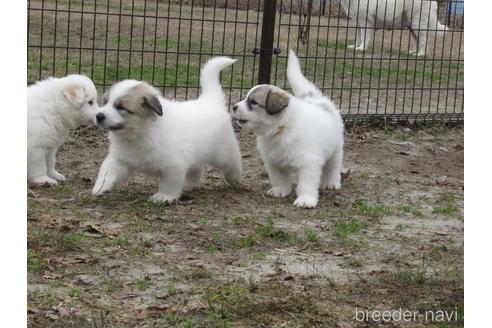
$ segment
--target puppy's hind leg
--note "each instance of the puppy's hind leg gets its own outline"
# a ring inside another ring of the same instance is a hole
[[[125,165],[110,155],[108,155],[101,165],[96,182],[92,190],[92,195],[98,196],[103,194],[104,192],[111,191],[115,185],[128,179],[131,172],[129,168]]]
[[[48,176],[59,181],[64,181],[66,180],[64,176],[61,173],[57,172],[55,168],[56,158],[57,149],[53,148],[49,150],[48,151],[47,156],[47,160]]]
[[[196,166],[189,169],[188,170],[186,174],[186,182],[184,188],[185,191],[190,191],[196,188],[199,188],[202,175],[203,175],[203,167],[203,165]]]
[[[45,184],[56,185],[57,181],[48,175],[47,150],[39,148],[28,151],[28,180],[33,183],[38,184]]]
[[[296,187],[297,198],[294,202],[295,206],[303,208],[315,208],[318,202],[319,188],[321,177],[321,166],[314,163],[309,165],[302,167],[299,172],[299,178],[297,188]]]
[[[159,189],[157,193],[151,196],[149,200],[158,203],[171,204],[179,199],[183,191],[184,186],[186,177],[186,170],[178,167],[174,167],[169,169],[161,176],[159,184]]]
[[[338,190],[341,186],[341,176],[343,157],[343,149],[341,146],[340,149],[336,150],[332,157],[328,159],[323,168],[322,174],[321,189],[325,189]]]
[[[236,143],[234,136],[225,139],[231,140],[235,140],[227,145],[222,145],[220,150],[215,154],[215,158],[211,161],[211,165],[219,169],[224,176],[226,183],[233,187],[238,187],[240,183],[240,179],[242,171],[241,156],[237,142]]]

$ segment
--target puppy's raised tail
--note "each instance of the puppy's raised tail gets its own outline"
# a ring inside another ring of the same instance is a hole
[[[306,78],[302,73],[299,61],[293,50],[290,50],[289,53],[287,67],[287,78],[290,85],[293,91],[294,96],[301,98],[308,97],[321,97],[322,93],[317,89],[315,85]]]
[[[200,75],[200,84],[202,91],[201,96],[212,95],[216,95],[220,96],[223,95],[222,87],[220,83],[220,72],[227,67],[233,64],[237,60],[227,57],[216,57],[211,59],[203,65]]]

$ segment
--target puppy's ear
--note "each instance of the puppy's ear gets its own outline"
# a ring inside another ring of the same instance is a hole
[[[143,96],[143,102],[142,106],[145,108],[152,110],[158,115],[161,116],[163,115],[163,111],[162,106],[158,98],[158,96],[149,94]]]
[[[80,106],[84,103],[85,95],[85,91],[83,87],[79,85],[70,85],[63,89],[62,92],[63,96],[72,104],[77,107],[82,107]]]
[[[269,115],[273,115],[278,113],[288,106],[290,99],[289,94],[283,90],[276,88],[270,88],[266,97],[265,104],[265,109]]]

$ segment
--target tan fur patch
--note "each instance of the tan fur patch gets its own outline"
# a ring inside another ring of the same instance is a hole
[[[250,99],[253,100],[260,105],[264,107],[267,112],[272,115],[277,113],[284,109],[288,104],[290,100],[290,95],[285,91],[277,87],[269,85],[265,85],[257,88],[250,96]]]
[[[124,108],[129,112],[135,114],[143,116],[147,114],[150,108],[157,112],[159,109],[154,107],[157,107],[161,105],[154,99],[160,95],[159,91],[150,85],[144,82],[143,82],[128,90],[128,92],[123,96],[115,100],[114,107],[120,106]],[[160,114],[158,115],[162,115],[162,108],[160,108]]]

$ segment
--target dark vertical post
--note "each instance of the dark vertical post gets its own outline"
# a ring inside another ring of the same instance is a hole
[[[263,0],[263,12],[262,25],[260,53],[259,68],[259,76],[258,80],[259,84],[269,84],[270,82],[271,69],[273,50],[273,43],[275,23],[276,11],[276,0]]]
[[[308,14],[306,26],[306,37],[305,37],[307,42],[309,42],[309,37],[311,21],[312,12],[313,0],[308,0],[308,10],[307,8]]]
[[[327,0],[322,0],[322,8],[321,15],[324,16],[326,11],[325,12],[326,8],[326,4]]]

